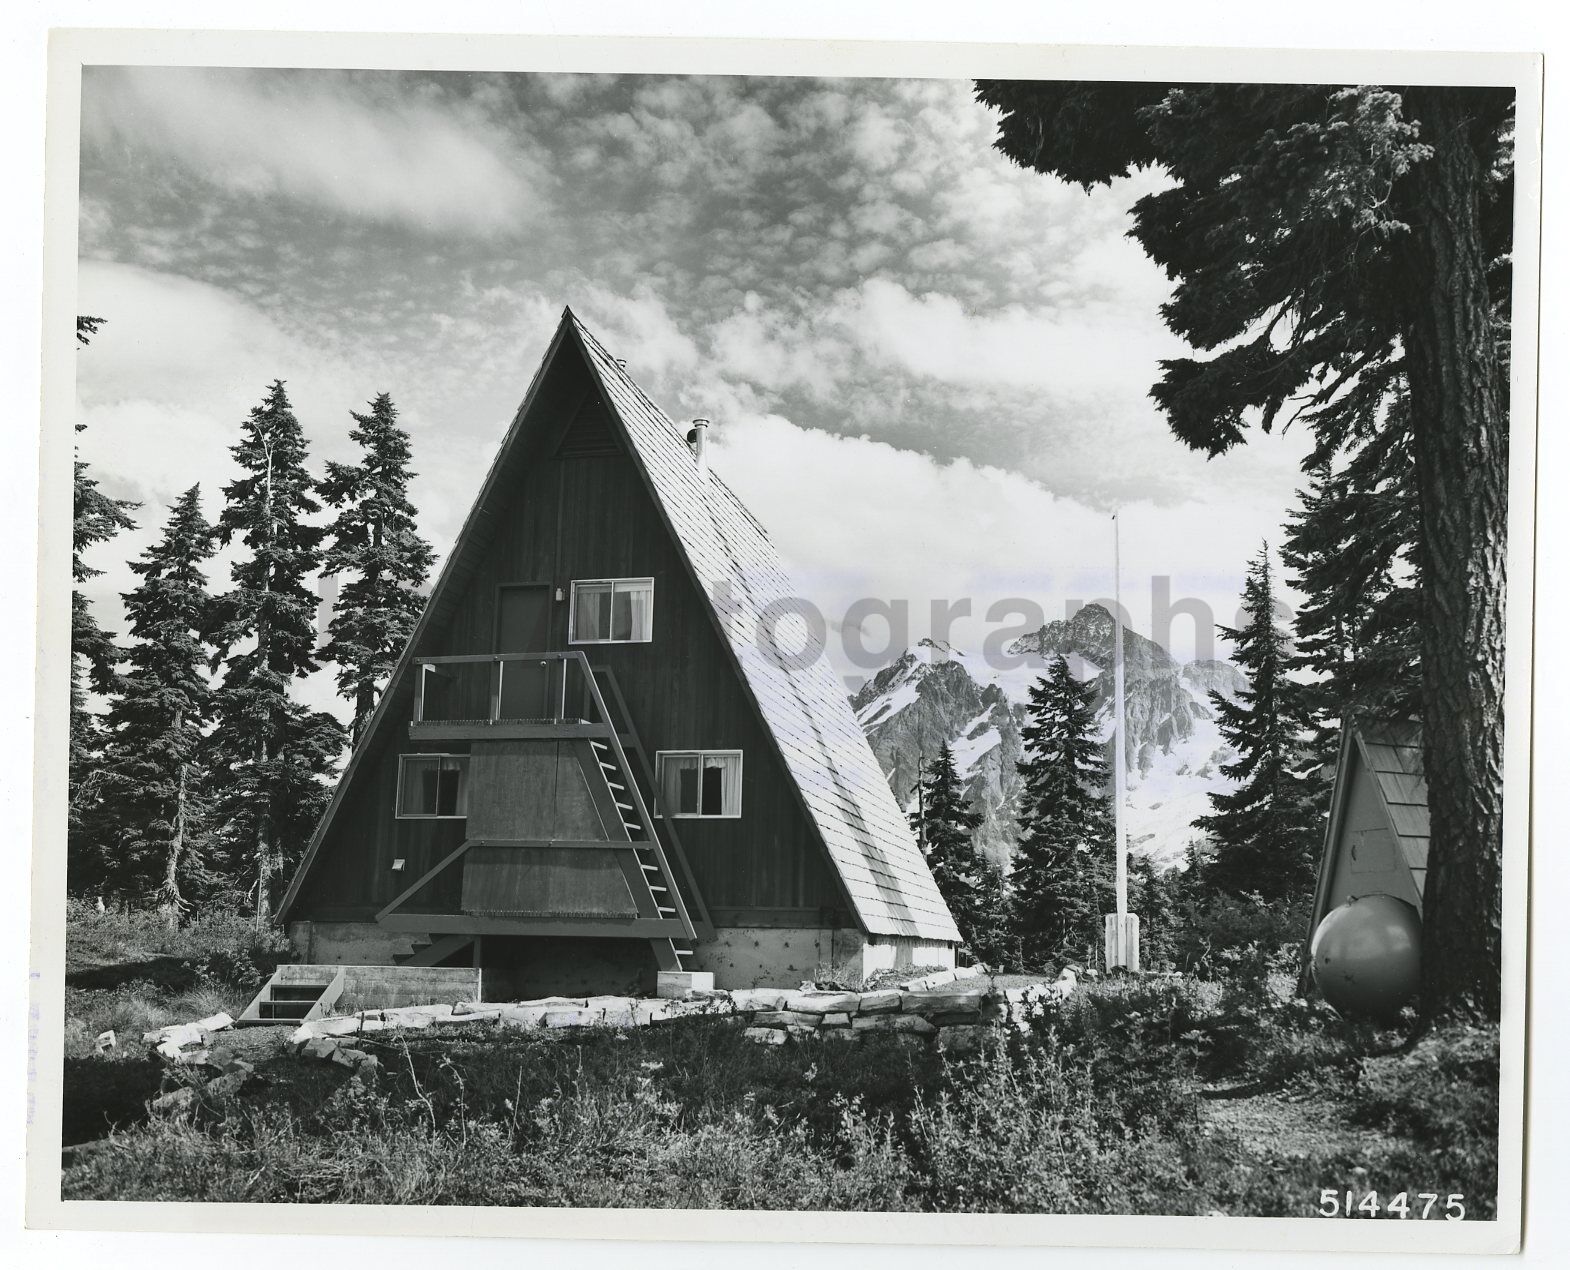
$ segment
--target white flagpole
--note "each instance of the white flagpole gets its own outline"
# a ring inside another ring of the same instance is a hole
[[[1114,539],[1114,787],[1115,875],[1116,914],[1120,921],[1127,916],[1127,849],[1124,807],[1126,794],[1126,730],[1124,656],[1124,640],[1121,603],[1120,528],[1118,513],[1113,514]]]
[[[1109,970],[1120,968],[1135,973],[1140,970],[1138,917],[1128,912],[1127,844],[1124,806],[1127,782],[1124,641],[1121,600],[1120,516],[1116,511],[1113,515],[1114,543],[1113,686],[1114,708],[1113,753],[1113,783],[1115,850],[1115,912],[1105,916],[1105,964]]]

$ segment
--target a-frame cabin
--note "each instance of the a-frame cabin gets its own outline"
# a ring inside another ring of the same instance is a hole
[[[567,310],[371,722],[349,763],[281,906],[281,915],[306,962],[482,965],[487,997],[614,991],[651,985],[657,969],[713,971],[718,987],[793,984],[825,964],[866,973],[894,965],[951,965],[958,931],[825,657],[804,658],[790,628],[795,594],[763,529],[706,463],[704,426],[678,429]]]

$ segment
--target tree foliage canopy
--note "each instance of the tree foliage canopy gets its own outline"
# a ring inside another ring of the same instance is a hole
[[[1314,426],[1322,449],[1335,450],[1376,432],[1403,373],[1402,342],[1413,320],[1410,263],[1397,243],[1409,237],[1432,148],[1409,94],[1381,87],[980,81],[977,97],[1002,112],[997,147],[1015,162],[1084,186],[1107,184],[1140,168],[1158,167],[1170,178],[1167,187],[1134,203],[1130,233],[1176,285],[1161,313],[1171,329],[1210,357],[1166,359],[1153,394],[1180,440],[1214,456],[1245,440],[1253,418],[1268,433],[1289,406]],[[1489,180],[1482,224],[1492,306],[1502,320],[1508,311],[1513,102],[1508,91],[1456,89],[1471,109],[1468,125],[1482,149]]]
[[[350,412],[356,426],[348,434],[364,451],[360,464],[329,463],[320,491],[326,504],[338,510],[322,559],[322,573],[346,575],[329,628],[330,639],[320,654],[338,664],[337,683],[341,695],[354,704],[352,735],[358,740],[374,708],[379,689],[389,677],[425,604],[420,591],[434,562],[434,552],[417,531],[415,510],[408,497],[410,450],[408,434],[397,424],[397,411],[389,395],[382,392],[371,403],[370,414]]]

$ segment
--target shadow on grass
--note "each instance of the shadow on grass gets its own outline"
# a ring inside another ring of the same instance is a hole
[[[109,1060],[97,1058],[67,1058],[64,1062],[62,1093],[62,1147],[71,1146],[107,1136],[112,1131],[144,1123],[148,1117],[146,1103],[160,1092],[163,1072],[162,1064],[155,1060]]]
[[[181,992],[194,988],[198,978],[196,971],[188,960],[172,956],[157,956],[138,961],[84,967],[67,971],[66,984],[70,987],[93,990],[111,990],[135,982],[148,983],[166,991]]]

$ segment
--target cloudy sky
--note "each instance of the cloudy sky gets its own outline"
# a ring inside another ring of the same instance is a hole
[[[1306,441],[1272,436],[1211,462],[1173,441],[1146,395],[1160,358],[1184,351],[1158,320],[1168,282],[1126,236],[1129,204],[1161,179],[1148,173],[1091,194],[1015,168],[990,149],[995,124],[964,82],[88,68],[83,81],[79,308],[109,321],[78,362],[81,451],[110,493],[141,501],[138,530],[99,550],[93,596],[111,624],[131,575],[119,563],[154,538],[168,502],[199,480],[212,516],[238,425],[273,377],[284,377],[319,461],[352,458],[348,412],[386,389],[413,435],[423,529],[446,552],[563,308],[569,304],[673,418],[712,417],[716,468],[759,515],[838,640],[851,602],[864,596],[910,604],[909,639],[927,635],[931,601],[970,599],[974,617],[953,624],[954,642],[973,649],[1017,613],[986,621],[991,605],[1018,596],[1050,618],[1111,591],[1111,509],[1123,507],[1124,600],[1138,629],[1151,631],[1153,576],[1233,621],[1243,562],[1263,536],[1277,541]],[[1180,656],[1195,652],[1194,622],[1176,621],[1170,643]],[[858,637],[875,653],[888,639],[877,618]]]

